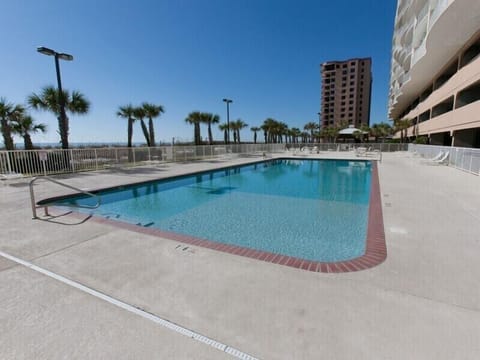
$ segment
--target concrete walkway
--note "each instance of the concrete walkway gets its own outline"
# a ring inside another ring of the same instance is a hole
[[[258,358],[265,359],[475,359],[480,357],[480,292],[478,284],[480,277],[480,178],[449,167],[426,165],[404,153],[385,154],[379,168],[388,254],[386,262],[372,269],[354,273],[334,274],[314,273],[192,246],[182,252],[177,242],[132,232],[67,215],[50,221],[32,220],[27,182],[19,180],[0,183],[0,251],[31,262],[41,267]],[[25,267],[0,257],[0,359],[114,358],[119,359],[227,359],[232,357],[221,351],[177,333]],[[247,157],[224,161],[207,161],[60,176],[70,185],[91,189],[141,181],[252,160]],[[58,188],[39,181],[35,188],[39,198],[58,194]]]

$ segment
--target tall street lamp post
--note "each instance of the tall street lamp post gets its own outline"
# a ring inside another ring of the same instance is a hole
[[[226,102],[227,108],[227,143],[230,144],[230,135],[229,118],[229,104],[233,102],[233,100],[225,98],[224,97],[223,101]]]
[[[60,131],[62,146],[63,149],[68,149],[68,131],[62,132],[62,129],[66,130],[67,124],[65,109],[65,99],[63,95],[60,72],[59,59],[67,61],[73,61],[73,56],[69,54],[63,53],[59,53],[51,49],[44,47],[38,47],[37,50],[39,53],[50,56],[54,56],[55,62],[57,80],[58,90],[58,101],[60,109],[59,119],[60,125]]]

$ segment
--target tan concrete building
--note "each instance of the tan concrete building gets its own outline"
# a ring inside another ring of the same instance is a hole
[[[476,147],[480,146],[480,0],[398,0],[393,42],[389,102],[389,115],[394,121],[407,118],[412,121],[412,125],[408,130],[408,137],[428,136],[431,144]]]
[[[321,97],[321,126],[325,127],[342,123],[350,124],[358,127],[362,124],[369,124],[370,114],[371,88],[372,81],[371,66],[371,58],[358,58],[342,61],[332,61],[321,64],[321,76],[322,80]]]

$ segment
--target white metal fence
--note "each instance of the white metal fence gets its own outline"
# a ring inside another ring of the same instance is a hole
[[[269,153],[281,153],[292,148],[317,147],[318,151],[350,151],[357,147],[364,147],[383,152],[400,151],[407,151],[407,144],[370,143],[366,144],[351,144],[347,143],[327,144],[308,143],[284,144],[262,144],[239,144],[195,146],[177,146],[139,147],[126,148],[120,147],[88,148],[33,150],[0,151],[0,174],[4,177],[9,175],[16,176],[27,176],[46,175],[106,169],[111,167],[144,165],[163,162],[182,162],[212,158]]]
[[[448,165],[456,168],[476,175],[480,175],[480,149],[472,148],[427,145],[409,144],[408,149],[411,152],[415,152],[426,158],[433,158],[441,152],[448,152],[449,154],[446,162]]]

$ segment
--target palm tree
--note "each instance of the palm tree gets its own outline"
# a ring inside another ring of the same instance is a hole
[[[237,143],[237,130],[238,130],[237,126],[236,121],[231,121],[230,124],[230,130],[232,131],[233,135],[233,142],[234,144]]]
[[[194,126],[194,141],[195,145],[201,145],[201,139],[200,124],[202,121],[202,113],[198,111],[193,111],[195,112],[191,112],[185,120],[187,123],[195,125]]]
[[[267,118],[262,125],[261,128],[264,131],[265,143],[271,143],[275,141],[275,129],[278,123],[276,120],[271,118]]]
[[[309,123],[305,124],[304,129],[305,131],[309,131],[310,133],[310,142],[313,142],[314,140],[314,131],[318,128],[318,124],[314,122],[307,122]]]
[[[146,118],[146,113],[143,107],[137,107],[135,108],[134,109],[134,115],[135,119],[140,121],[141,126],[143,134],[144,135],[147,146],[149,147],[151,146],[150,141],[150,136],[146,125],[144,121],[145,116]]]
[[[254,131],[254,144],[258,143],[257,142],[257,132],[261,130],[261,128],[257,127],[251,127],[250,129],[253,133]]]
[[[283,143],[283,136],[285,136],[285,142],[287,142],[287,138],[286,140],[289,131],[288,126],[287,124],[283,122],[279,122],[277,125],[277,127],[276,131],[278,135],[279,141],[281,143]]]
[[[383,142],[386,136],[391,135],[392,131],[392,127],[387,123],[383,122],[381,123],[377,123],[373,125],[370,129],[370,134],[375,137],[375,141],[378,142],[378,138],[382,138],[382,142]]]
[[[236,142],[240,143],[240,130],[249,126],[243,120],[239,119],[235,120],[237,121],[233,121],[230,123],[230,127],[232,128],[234,139],[234,143]]]
[[[298,139],[301,135],[301,130],[298,128],[293,128],[289,131],[291,131],[291,136],[293,144],[294,143],[298,143]]]
[[[223,123],[218,126],[220,130],[224,132],[224,141],[226,145],[228,142],[228,135],[229,125],[228,127],[227,123]]]
[[[150,146],[155,146],[155,135],[154,128],[153,119],[159,116],[163,113],[165,112],[165,111],[162,105],[156,105],[145,102],[142,105],[142,106],[145,112],[145,118],[146,116],[149,120],[149,138]]]
[[[219,123],[220,119],[219,115],[210,113],[202,113],[202,122],[207,124],[208,128],[208,130],[209,144],[212,145],[213,143],[213,138],[211,126],[212,124],[216,124]]]
[[[57,116],[59,131],[62,147],[64,149],[68,149],[69,119],[66,115],[64,120],[60,114],[60,105],[59,101],[60,97],[59,91],[53,86],[47,86],[42,89],[40,94],[36,94],[34,93],[29,96],[27,100],[28,104],[34,109],[39,110],[51,111]],[[85,114],[89,112],[90,102],[85,97],[84,95],[77,91],[72,91],[71,95],[67,90],[64,89],[61,95],[63,98],[65,106],[65,111],[74,114]]]
[[[340,130],[340,128],[336,126],[328,126],[326,127],[322,127],[322,129],[320,133],[320,136],[327,139],[328,142],[331,142],[335,143],[339,132]]]
[[[23,114],[20,116],[16,117],[13,123],[12,128],[15,133],[23,137],[24,141],[24,146],[25,150],[30,150],[34,149],[30,134],[32,133],[41,132],[43,133],[46,132],[47,126],[41,123],[40,124],[36,124],[31,116]]]
[[[119,118],[120,117],[128,119],[128,140],[127,145],[129,148],[132,147],[133,128],[133,124],[135,120],[134,117],[134,112],[135,108],[130,104],[127,104],[129,105],[119,107],[119,108],[116,114]]]
[[[12,104],[7,102],[5,98],[0,98],[0,116],[1,130],[3,137],[6,150],[14,150],[14,143],[12,135],[11,120],[11,116],[14,110],[15,106]]]
[[[400,132],[401,142],[402,143],[403,143],[405,138],[406,138],[407,132],[406,130],[410,127],[411,123],[411,120],[407,118],[403,118],[405,119],[400,119],[395,122],[395,131]]]
[[[360,129],[356,131],[354,131],[352,135],[353,135],[355,139],[361,142],[363,142],[364,139],[365,141],[365,135],[367,135],[367,142],[368,140],[368,135],[370,132],[370,127],[366,124],[361,124]]]

